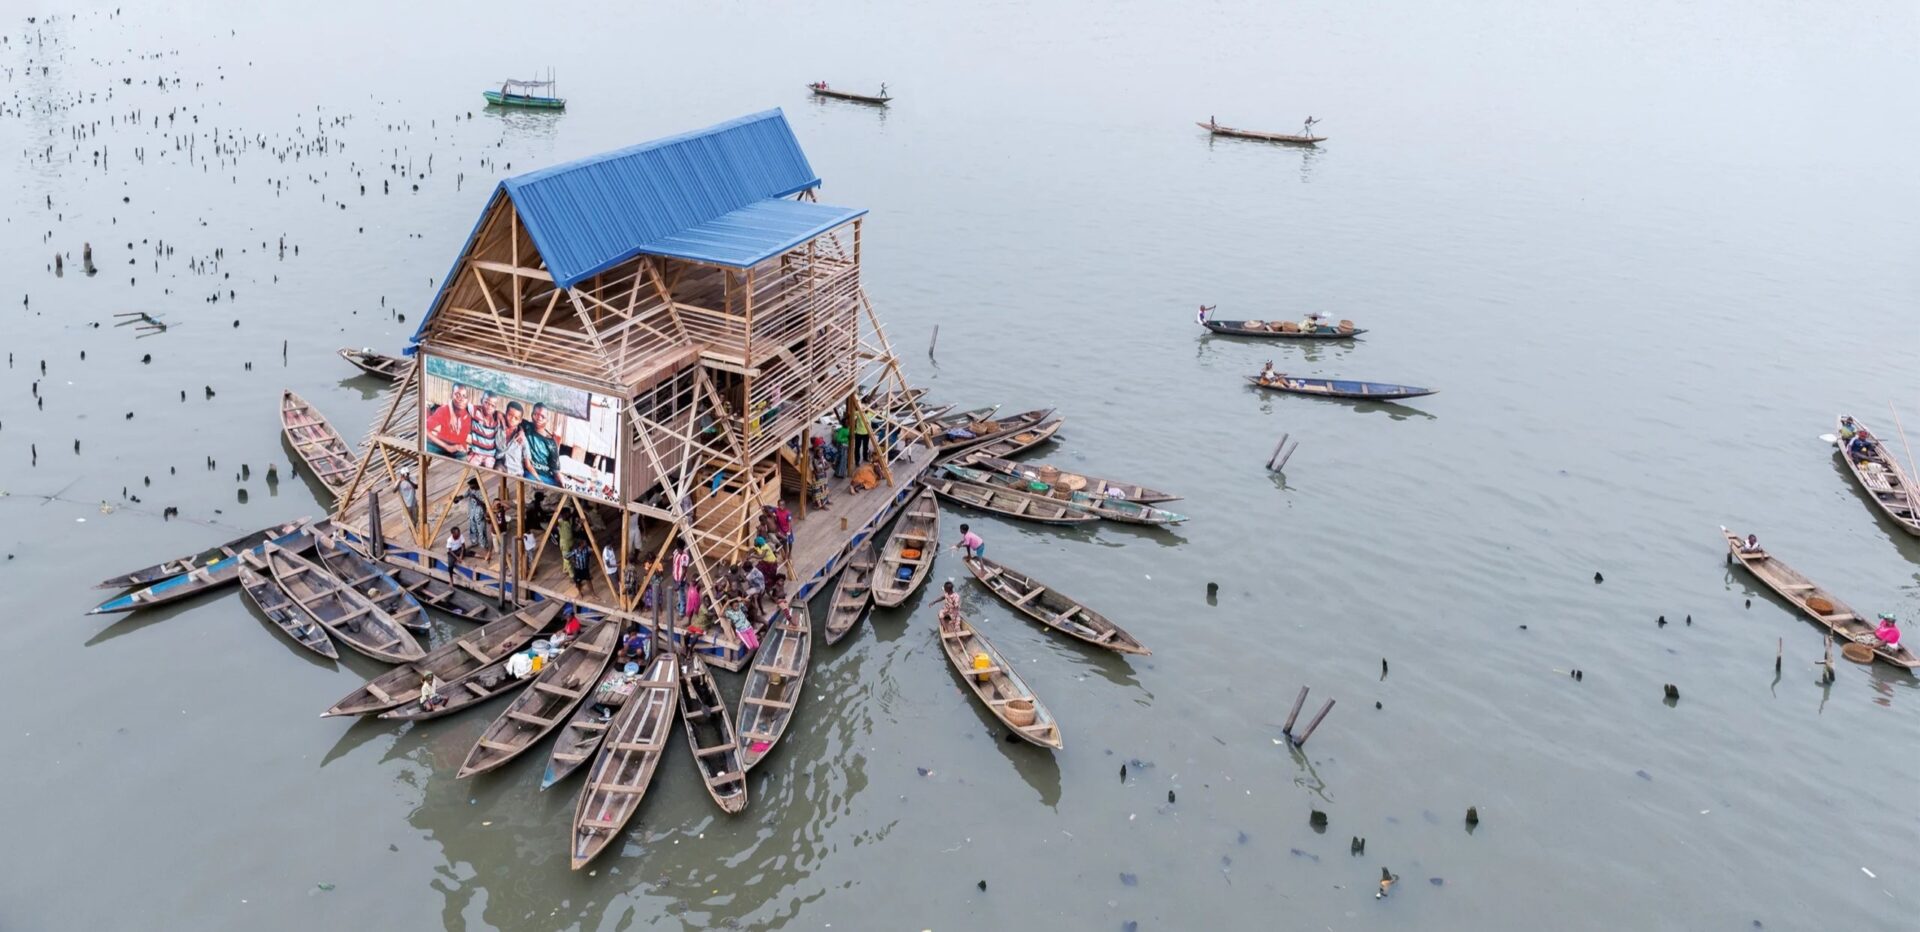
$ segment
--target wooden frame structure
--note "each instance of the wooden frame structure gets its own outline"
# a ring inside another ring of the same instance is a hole
[[[496,189],[408,352],[417,357],[435,357],[618,399],[617,504],[431,452],[422,429],[428,415],[423,365],[417,362],[396,379],[364,440],[358,468],[337,502],[334,519],[350,536],[384,545],[386,558],[510,600],[562,597],[596,612],[631,616],[675,546],[685,547],[693,576],[709,591],[724,567],[750,550],[762,506],[780,500],[783,487],[803,491],[811,480],[808,446],[828,416],[848,417],[865,405],[905,420],[889,424],[873,463],[886,485],[902,491],[932,458],[904,377],[860,279],[863,221],[858,215],[739,264],[650,251],[641,243],[629,257],[571,279],[541,249],[565,253],[550,218],[529,214],[508,182]],[[477,479],[495,552],[485,565],[448,566],[443,546],[448,526],[466,522],[468,481]],[[595,555],[589,589],[576,592],[548,541],[561,514],[571,515]],[[746,661],[736,633],[720,625],[700,646],[712,661],[735,670]],[[519,536],[537,492],[550,498],[530,558],[500,534]],[[854,525],[841,518],[840,549],[848,551],[887,510]],[[406,509],[395,494],[403,467],[411,467],[418,508]],[[814,204],[812,186],[776,200]],[[614,573],[600,564],[606,544],[619,554]],[[496,520],[494,502],[505,502],[506,525]],[[897,488],[896,463],[913,469]],[[838,552],[821,569],[837,568]]]

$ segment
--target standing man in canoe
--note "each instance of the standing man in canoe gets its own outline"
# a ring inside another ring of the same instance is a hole
[[[1303,127],[1302,136],[1312,137],[1312,127],[1319,122],[1315,117],[1309,115],[1304,122]]]

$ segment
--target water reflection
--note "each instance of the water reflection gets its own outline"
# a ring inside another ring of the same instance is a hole
[[[367,401],[376,400],[392,386],[391,382],[369,374],[363,373],[340,379],[337,383],[339,387],[360,393],[360,400]]]

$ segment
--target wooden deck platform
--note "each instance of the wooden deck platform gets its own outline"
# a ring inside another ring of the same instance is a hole
[[[508,602],[519,604],[557,598],[586,614],[647,623],[642,613],[625,611],[616,586],[599,568],[598,549],[610,541],[618,547],[620,528],[595,526],[585,531],[595,554],[595,567],[585,591],[575,591],[557,544],[550,541],[540,547],[529,571],[502,566],[499,543],[484,562],[469,555],[455,575],[449,573],[444,546],[447,526],[465,523],[465,505],[456,504],[444,523],[439,521],[450,497],[465,487],[458,468],[429,469],[427,489],[421,497],[429,527],[442,524],[437,540],[418,541],[396,493],[389,489],[381,495],[381,533],[387,549],[381,558],[391,564],[416,570],[496,599],[504,592]],[[894,481],[859,493],[851,492],[845,479],[832,479],[830,507],[800,517],[793,501],[785,503],[795,514],[793,552],[789,566],[789,596],[804,601],[825,587],[855,549],[886,526],[915,491],[915,483],[933,463],[933,450],[915,443],[897,452],[891,466]],[[734,672],[745,668],[752,656],[737,639],[722,632],[705,632],[695,647],[709,662]],[[360,508],[333,515],[334,523],[362,550],[370,544],[369,515]],[[628,542],[644,553],[654,553],[662,541]],[[518,560],[521,549],[509,540],[506,556]],[[677,643],[687,638],[686,629],[676,627],[672,635]]]

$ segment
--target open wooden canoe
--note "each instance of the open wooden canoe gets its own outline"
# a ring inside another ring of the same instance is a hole
[[[494,600],[428,575],[420,571],[403,567],[395,567],[391,569],[396,579],[422,604],[444,611],[461,618],[483,624],[497,620],[507,614]]]
[[[417,721],[442,717],[511,693],[529,684],[534,677],[516,678],[507,671],[507,661],[503,660],[484,667],[455,684],[441,689],[440,694],[449,700],[435,709],[427,709],[418,698],[378,713],[377,717],[384,720]]]
[[[283,432],[289,444],[305,463],[310,471],[326,488],[337,496],[345,491],[354,474],[356,463],[350,448],[325,418],[291,390],[283,390],[281,412]]]
[[[1052,439],[1063,426],[1063,419],[1051,419],[1030,429],[999,436],[995,439],[967,449],[957,455],[954,460],[963,462],[973,457],[988,458],[1013,456],[1031,449]]]
[[[1914,498],[1914,487],[1897,459],[1890,455],[1883,441],[1855,418],[1857,429],[1866,435],[1870,443],[1862,455],[1857,456],[1849,449],[1844,423],[1840,424],[1836,450],[1858,483],[1879,510],[1909,535],[1920,536],[1920,505]]]
[[[927,419],[926,428],[937,436],[947,431],[963,427],[970,423],[991,419],[999,409],[1000,405],[992,405]]]
[[[324,539],[317,542],[316,549],[323,565],[343,583],[359,592],[409,630],[422,633],[429,631],[429,621],[420,603],[384,566],[351,549],[345,542],[337,539]]]
[[[1051,713],[990,643],[961,618],[952,618],[940,624],[942,647],[954,670],[985,707],[1014,734],[1033,744],[1055,750],[1063,747],[1062,735]],[[1019,726],[1009,720],[1008,703],[1022,699],[1033,705],[1034,718],[1030,724]],[[986,666],[976,666],[975,658],[984,654],[987,660]]]
[[[874,548],[870,539],[859,547],[839,574],[824,625],[825,642],[829,645],[837,644],[867,613],[871,602],[873,577],[876,560]]]
[[[630,674],[621,669],[610,669],[593,688],[574,712],[560,733],[549,755],[541,786],[543,790],[565,778],[585,762],[593,758],[606,735],[613,716],[611,710],[601,705],[599,698],[618,683],[629,681],[636,683],[647,675],[642,668]]]
[[[985,511],[1015,519],[1055,525],[1082,525],[1097,522],[1100,518],[1089,510],[1044,496],[942,476],[923,480],[934,492],[944,498]]]
[[[302,518],[295,521],[277,524],[242,536],[197,553],[163,562],[104,580],[96,584],[97,589],[126,589],[149,584],[185,573],[259,547],[261,543],[291,534],[309,522],[310,518]]]
[[[646,793],[668,740],[679,698],[679,665],[670,651],[656,655],[639,690],[612,720],[607,740],[602,744],[576,803],[570,851],[572,868],[578,870],[599,855],[624,828]]]
[[[1836,596],[1818,586],[1764,550],[1745,551],[1744,537],[1722,526],[1722,530],[1732,558],[1742,564],[1753,576],[1804,614],[1829,629],[1838,639],[1872,646],[1876,658],[1895,666],[1907,669],[1920,668],[1920,658],[1904,645],[1892,650],[1880,644],[1874,636],[1875,624],[1854,611]],[[1826,611],[1817,610],[1811,603],[1815,600],[1825,601]]]
[[[1025,575],[983,557],[968,557],[965,562],[969,569],[987,588],[1014,608],[1048,628],[1095,646],[1127,654],[1150,655],[1151,651],[1119,626],[1081,603]]]
[[[1117,498],[1092,495],[1083,491],[1066,491],[1065,485],[1053,485],[1046,491],[1035,491],[1031,485],[1039,480],[1018,476],[948,464],[941,468],[946,475],[974,484],[989,486],[1042,497],[1088,511],[1104,519],[1125,523],[1148,525],[1169,525],[1185,522],[1186,516],[1173,512]]]
[[[936,456],[944,457],[1005,437],[1010,437],[1040,427],[1054,412],[1053,408],[1033,410],[991,420],[964,423],[957,428],[950,428],[935,437]]]
[[[239,557],[231,555],[107,600],[90,610],[88,614],[125,612],[174,602],[233,583],[238,579]],[[313,545],[313,536],[304,526],[272,539],[272,543],[294,553],[304,552]],[[243,553],[261,554],[267,542],[263,542]]]
[[[291,599],[342,643],[368,656],[391,663],[406,663],[424,658],[425,652],[406,629],[357,591],[348,587],[316,564],[273,543],[264,544],[264,556],[274,578]]]
[[[1317,325],[1311,330],[1301,330],[1295,322],[1252,320],[1223,320],[1205,319],[1201,324],[1212,332],[1225,335],[1261,338],[1304,340],[1346,340],[1367,332],[1365,328],[1338,325]],[[1293,329],[1283,329],[1283,323],[1293,323]]]
[[[582,629],[577,639],[552,658],[530,683],[477,739],[456,776],[463,778],[490,771],[515,758],[566,721],[604,675],[616,649],[621,623],[609,620]]]
[[[239,558],[238,577],[244,592],[262,613],[296,644],[328,659],[338,659],[338,654],[325,630],[299,609],[272,578],[263,558],[250,551],[242,551]]]
[[[843,100],[878,106],[886,106],[893,97],[886,95],[866,95],[825,87],[818,84],[811,84],[807,86],[814,96],[818,97]]]
[[[397,379],[407,368],[410,363],[405,357],[392,356],[375,352],[370,349],[361,349],[341,348],[336,352],[344,359],[367,374],[391,381]]]
[[[693,760],[713,800],[726,813],[739,813],[748,803],[747,785],[738,739],[729,710],[712,674],[697,653],[691,653],[681,662],[681,687],[680,714]]]
[[[444,690],[521,649],[552,626],[561,606],[554,600],[546,600],[529,606],[507,617],[472,630],[427,653],[424,657],[381,674],[339,700],[320,716],[370,714],[418,700],[423,675],[432,672]]]
[[[1325,141],[1327,137],[1269,132],[1239,129],[1210,122],[1195,122],[1198,127],[1209,130],[1212,135],[1219,136],[1300,145],[1312,146],[1320,141]]]
[[[1434,394],[1436,390],[1399,384],[1286,376],[1276,380],[1264,381],[1258,376],[1247,376],[1249,383],[1261,389],[1302,395],[1380,401],[1410,398]]]
[[[933,490],[923,488],[907,505],[883,546],[872,585],[872,597],[875,604],[884,607],[897,607],[926,581],[939,546],[939,508]],[[909,569],[908,578],[900,579],[901,569]],[[916,552],[914,556],[907,556],[908,551]]]
[[[811,623],[802,604],[792,601],[770,628],[756,654],[743,686],[737,716],[738,740],[742,746],[741,763],[749,771],[770,753],[790,724],[807,675],[811,651]]]
[[[1028,464],[983,454],[984,447],[964,454],[954,461],[959,465],[1034,480],[1046,481],[1057,486],[1063,485],[1072,490],[1102,497],[1114,497],[1108,493],[1117,491],[1121,499],[1142,504],[1152,504],[1180,499],[1180,496],[1135,484],[1062,470],[1043,464]]]

